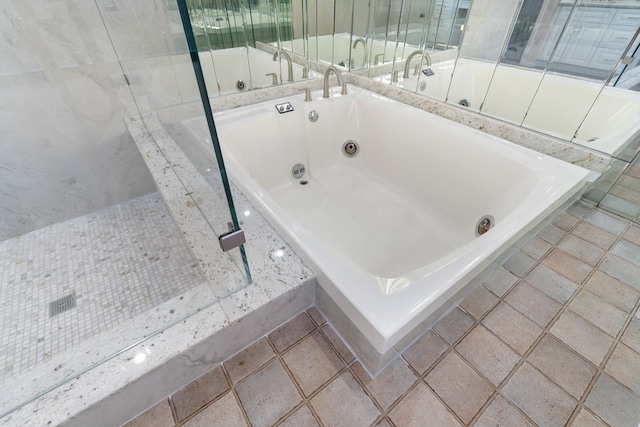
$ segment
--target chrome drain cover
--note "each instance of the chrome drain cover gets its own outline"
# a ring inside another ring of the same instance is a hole
[[[344,143],[342,148],[343,154],[344,154],[348,157],[352,157],[358,154],[359,148],[359,146],[357,142],[352,140],[349,140]]]
[[[292,174],[294,178],[298,179],[304,176],[306,170],[304,165],[300,163],[297,164],[292,167]]]
[[[482,235],[491,229],[495,224],[495,220],[493,216],[489,215],[484,215],[478,222],[475,229],[476,233],[476,236],[480,236]]]

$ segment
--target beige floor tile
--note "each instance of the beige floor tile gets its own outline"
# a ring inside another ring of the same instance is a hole
[[[278,328],[269,334],[268,336],[274,345],[277,351],[281,352],[314,330],[315,326],[314,324],[306,313],[301,313]]]
[[[520,355],[524,355],[525,353],[542,332],[541,328],[511,307],[503,302],[498,305],[482,322],[486,327],[516,350]]]
[[[436,323],[432,329],[446,341],[451,344],[458,340],[462,336],[473,326],[474,322],[473,318],[456,307],[437,323]]]
[[[510,257],[507,261],[503,263],[503,267],[517,276],[522,277],[533,267],[536,262],[536,260],[530,256],[523,252],[519,251]]]
[[[448,348],[448,345],[439,337],[431,331],[428,331],[401,355],[413,369],[421,375],[425,373]]]
[[[628,225],[629,221],[620,219],[619,217],[606,213],[601,210],[595,210],[586,217],[585,221],[591,224],[601,228],[617,236],[621,235]]]
[[[253,427],[271,426],[302,401],[301,397],[288,375],[278,360],[276,359],[235,387],[241,403]]]
[[[606,332],[615,338],[627,319],[627,313],[619,309],[605,301],[601,298],[588,290],[582,288],[568,306],[569,309],[582,317]]]
[[[566,344],[595,365],[599,366],[610,347],[613,341],[611,337],[578,315],[569,311],[565,311],[551,328],[550,333]]]
[[[634,350],[640,354],[640,319],[633,317],[630,323],[623,334],[621,341]]]
[[[640,226],[636,225],[633,225],[624,233],[623,238],[628,241],[636,245],[640,246]]]
[[[455,353],[449,353],[425,378],[427,383],[454,412],[464,423],[469,423],[493,393],[493,388]]]
[[[311,399],[310,403],[324,425],[328,427],[335,426],[368,426],[379,417],[380,413],[372,401],[353,377],[350,372],[346,371],[338,377]]]
[[[418,378],[411,370],[402,358],[397,358],[373,379],[372,379],[358,362],[352,366],[353,372],[369,393],[382,408],[386,410],[408,389],[413,385]]]
[[[563,230],[568,231],[572,229],[579,221],[579,219],[565,212],[561,212],[553,221],[552,223],[557,226]]]
[[[611,376],[630,389],[638,395],[640,395],[640,355],[623,344],[618,344],[614,350],[606,364],[605,371]]]
[[[265,338],[261,338],[223,363],[231,380],[234,384],[240,381],[250,374],[254,372],[276,356],[273,349]]]
[[[623,259],[637,266],[640,266],[640,246],[634,244],[628,241],[623,239],[618,242],[612,249],[610,253],[614,254]]]
[[[183,425],[186,427],[240,427],[249,426],[235,397],[232,392],[229,392],[199,413]]]
[[[377,425],[376,423],[376,427],[392,427],[390,423],[386,420],[388,419],[382,419]]]
[[[334,330],[328,325],[324,325],[321,329],[321,331],[330,344],[331,344],[343,360],[348,364],[355,360],[355,357],[351,351]]]
[[[585,408],[581,408],[577,416],[572,422],[569,426],[576,427],[607,427],[607,425],[594,415]]]
[[[303,405],[288,417],[280,424],[278,424],[278,427],[318,427],[320,426],[307,405]]]
[[[550,297],[541,291],[525,282],[521,282],[514,289],[505,299],[511,306],[543,328],[547,326],[554,316],[558,313],[562,306]]]
[[[584,219],[588,214],[592,212],[593,208],[591,205],[582,201],[578,200],[571,205],[566,209],[567,213],[568,213],[575,217],[580,219]]]
[[[463,425],[450,413],[446,407],[426,384],[420,382],[416,387],[407,394],[397,406],[389,413],[389,417],[396,426],[409,427],[424,427],[427,422],[434,426],[443,427],[459,427]]]
[[[460,303],[460,307],[466,312],[478,320],[497,303],[498,299],[493,293],[483,286],[479,286]]]
[[[482,325],[477,325],[456,347],[459,353],[493,384],[497,386],[503,381],[515,366],[521,357],[500,340]]]
[[[560,243],[558,247],[571,255],[588,264],[594,266],[599,262],[606,252],[602,249],[580,238],[573,235],[570,235]]]
[[[601,373],[585,402],[585,406],[595,414],[611,426],[620,427],[637,427],[640,422],[640,398],[627,390],[623,387],[615,382],[608,374]]]
[[[597,371],[595,367],[586,360],[553,337],[549,335],[545,335],[532,351],[528,358],[529,362],[554,381],[575,398],[579,400],[595,375]]]
[[[164,400],[155,405],[143,413],[124,425],[124,427],[145,427],[149,426],[160,427],[173,427],[175,424],[171,408],[167,399]]]
[[[553,224],[550,224],[538,233],[538,237],[553,245],[557,244],[561,239],[565,236],[566,232]]]
[[[519,280],[517,276],[500,266],[493,275],[487,279],[484,285],[486,287],[495,294],[500,297],[501,297]]]
[[[619,280],[637,290],[640,291],[640,280],[638,279],[640,276],[640,267],[625,260],[613,254],[608,254],[600,265],[599,269],[611,276]]]
[[[502,396],[498,395],[487,408],[478,420],[473,425],[473,427],[534,427],[536,426],[532,423],[513,406],[506,400]]]
[[[578,288],[578,285],[560,274],[544,265],[538,265],[525,279],[525,281],[559,302],[563,305],[569,299]]]
[[[607,251],[614,244],[617,239],[617,236],[591,224],[586,222],[582,222],[573,230],[573,234]]]
[[[219,396],[230,388],[229,384],[220,365],[214,368],[178,391],[171,396],[175,408],[178,421],[181,422],[189,416]]]
[[[556,248],[549,253],[542,261],[543,264],[548,267],[573,281],[574,283],[579,284],[583,282],[592,270],[592,266],[578,259],[564,251]]]
[[[307,311],[308,314],[316,325],[318,326],[322,326],[326,323],[326,319],[322,313],[320,312],[316,306],[311,306]]]
[[[599,270],[589,278],[584,287],[588,289],[629,314],[640,297],[640,293],[635,289],[612,277]]]
[[[319,331],[317,331],[288,350],[283,356],[283,360],[303,392],[305,396],[309,396],[346,366]]]
[[[525,253],[537,260],[539,260],[551,249],[552,245],[538,237],[535,237],[529,241],[521,250]]]
[[[515,373],[503,389],[503,393],[522,410],[537,424],[541,426],[563,426],[568,420],[577,404],[567,393],[547,379],[530,365],[525,362]]]

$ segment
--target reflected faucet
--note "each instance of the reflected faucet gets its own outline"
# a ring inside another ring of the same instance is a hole
[[[431,59],[427,53],[420,50],[416,50],[411,53],[407,58],[404,69],[403,78],[409,78],[409,69],[411,65],[411,61],[416,55],[421,55],[421,60],[415,70],[415,74],[417,74],[422,63],[426,58],[427,66],[431,66]]]
[[[347,87],[343,80],[341,73],[338,68],[332,65],[328,67],[324,74],[324,81],[323,98],[330,98],[329,89],[329,79],[331,72],[334,72],[338,80],[339,85],[342,87],[341,95],[347,95]]]
[[[277,59],[279,53],[281,57],[284,57],[287,62],[288,69],[287,70],[288,72],[287,81],[292,82],[294,81],[293,74],[292,62],[290,57],[288,53],[285,51],[281,49],[282,50],[276,50],[273,55],[273,59],[274,63]]]
[[[368,54],[366,46],[366,41],[362,38],[357,38],[353,43],[353,49],[355,49],[360,42],[363,46],[364,54],[362,64],[362,68],[366,65],[368,57]]]

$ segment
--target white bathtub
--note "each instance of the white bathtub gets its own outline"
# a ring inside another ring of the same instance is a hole
[[[233,180],[318,272],[320,286],[347,318],[347,322],[328,316],[371,373],[376,373],[389,359],[392,347],[434,313],[514,241],[582,186],[588,171],[363,90],[350,88],[351,94],[323,100],[317,91],[312,102],[303,102],[300,95],[214,115],[227,166]],[[479,238],[475,232],[478,221],[487,214],[495,217],[495,227]],[[185,124],[207,145],[208,133],[203,118]],[[358,141],[361,152],[351,159],[341,152],[346,140]],[[292,176],[292,166],[304,163],[306,186]],[[278,115],[274,104],[290,101],[295,111]],[[320,115],[314,124],[307,118],[312,109]],[[357,332],[349,331],[345,323],[355,325]],[[367,342],[358,342],[360,334]]]
[[[486,115],[580,144],[611,155],[616,154],[633,135],[640,131],[640,94],[613,87],[605,87],[600,95],[601,83],[550,73],[543,75],[542,71],[501,65],[497,67],[492,63],[463,58],[459,58],[454,68],[454,61],[446,61],[431,65],[435,75],[427,77],[421,74],[420,81],[426,83],[421,87],[416,76],[401,80],[396,84],[423,95],[454,103],[466,100],[470,109]],[[389,75],[381,79],[388,83]]]

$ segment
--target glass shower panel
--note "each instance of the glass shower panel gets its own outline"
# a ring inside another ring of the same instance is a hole
[[[309,9],[309,35],[308,48],[309,58],[331,64],[333,61],[333,54],[334,8],[334,0],[308,0]]]
[[[154,138],[153,142],[161,156],[158,161],[166,161],[175,184],[184,190],[182,197],[187,197],[181,203],[175,194],[166,194],[159,188],[165,201],[173,208],[180,208],[179,203],[190,209],[172,214],[183,227],[189,227],[188,221],[181,217],[181,213],[192,215],[204,228],[200,231],[216,237],[229,231],[229,222],[236,226],[235,211],[219,195],[229,194],[224,168],[215,159],[212,135],[208,132],[207,119],[208,98],[196,79],[192,62],[194,55],[197,59],[206,87],[212,86],[206,74],[208,60],[202,61],[203,52],[191,51],[187,43],[177,4],[160,0],[149,0],[113,12],[103,11],[103,19],[110,34],[140,113],[140,119],[146,128],[157,130],[162,137]],[[217,297],[222,297],[246,285],[248,281],[242,254],[238,248],[216,258],[213,253],[207,262],[208,255],[194,253],[206,275],[212,273],[207,271],[213,258],[227,266],[224,270],[225,282],[213,290]],[[148,49],[141,49],[133,54],[127,53],[127,47],[142,34],[149,38],[163,37],[163,45],[153,45]],[[247,63],[246,48],[230,48],[209,51],[233,54],[233,49],[244,49],[234,58],[236,63]],[[122,17],[135,17],[137,21],[126,34],[121,26]],[[221,86],[220,68],[237,70],[232,67],[222,67],[215,58],[216,85]],[[247,74],[239,74],[238,80],[250,84],[251,77]],[[201,246],[198,242],[188,241],[193,251],[201,250]],[[235,22],[231,12],[228,8],[225,12],[230,18],[224,22]],[[194,160],[212,159],[204,167]],[[172,88],[172,93],[165,95],[166,88]],[[217,4],[211,3],[208,8],[213,10]],[[235,63],[230,60],[226,64]],[[203,106],[203,98],[207,104]]]
[[[26,24],[12,29],[15,46],[3,58],[0,82],[1,108],[0,130],[10,138],[0,146],[0,300],[5,318],[1,332],[4,345],[0,379],[3,390],[13,390],[0,397],[0,417],[49,391],[248,284],[249,279],[239,249],[232,254],[220,251],[216,235],[228,230],[227,222],[235,222],[225,198],[224,178],[214,174],[216,166],[212,148],[194,137],[198,130],[186,125],[188,119],[205,120],[199,94],[175,2],[155,0],[128,2],[32,2],[6,0],[8,20]],[[211,162],[210,172],[183,161],[191,150]],[[214,238],[195,240],[184,236],[194,232]],[[190,220],[196,211],[203,215],[197,223]],[[207,210],[212,204],[221,210],[212,213]]]
[[[353,64],[353,70],[359,70],[367,68],[371,42],[368,32],[370,17],[369,3],[362,0],[358,0],[353,3],[353,20],[351,32],[352,38],[351,53],[351,57]]]

